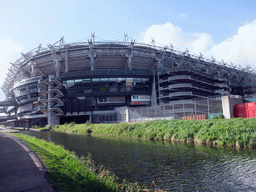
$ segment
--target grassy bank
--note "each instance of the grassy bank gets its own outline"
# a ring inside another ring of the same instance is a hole
[[[83,124],[78,124],[72,123],[53,127],[52,131],[83,134],[92,131],[91,135],[95,134],[134,138],[152,140],[167,140],[187,142],[192,142],[200,144],[206,144],[220,146],[231,146],[241,148],[256,148],[256,118],[245,119],[237,118],[235,119],[216,119],[200,121],[190,120],[156,120],[148,122],[140,123],[101,124],[91,124],[87,123]]]
[[[42,161],[47,167],[49,174],[48,178],[53,182],[58,191],[111,191],[143,191],[139,185],[137,184],[128,183],[124,180],[119,179],[119,178],[109,171],[103,168],[103,166],[99,167],[96,167],[89,154],[87,158],[82,157],[78,157],[75,153],[69,151],[63,148],[62,146],[51,143],[32,137],[26,135],[18,134],[12,134],[20,138],[27,143],[32,150],[39,156],[41,157]]]

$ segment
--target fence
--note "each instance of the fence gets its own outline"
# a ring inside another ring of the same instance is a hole
[[[106,112],[96,113],[92,114],[91,121],[93,123],[114,123],[118,122],[117,119],[117,112],[110,111],[112,112]]]
[[[208,114],[217,113],[222,113],[222,104],[221,97],[213,97],[211,98],[198,99],[190,100],[185,100],[173,101],[168,104],[161,105],[153,107],[131,107],[129,108],[130,116],[130,121],[145,121],[157,119],[181,119],[184,117],[193,116],[197,117],[201,117],[201,115],[203,115],[207,116]]]
[[[137,106],[135,107],[119,107],[112,111],[106,111],[94,112],[91,119],[93,123],[111,123],[124,122],[131,121],[129,122],[147,121],[157,119],[191,119],[195,118],[201,119],[207,117],[207,115],[215,113],[222,113],[222,104],[221,97],[214,97],[210,98],[199,99],[189,100],[182,100],[170,102],[171,103],[152,107]]]

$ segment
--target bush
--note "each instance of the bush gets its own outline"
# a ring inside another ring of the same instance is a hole
[[[72,128],[73,127],[77,124],[74,122],[72,122],[67,125]]]
[[[90,125],[90,120],[87,120],[85,124],[88,126]]]
[[[40,128],[40,127],[36,125],[32,125],[31,128],[36,129]]]

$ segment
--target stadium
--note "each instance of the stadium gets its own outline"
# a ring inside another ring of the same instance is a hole
[[[170,46],[157,46],[152,39],[151,44],[138,43],[125,36],[123,41],[96,41],[93,33],[91,37],[87,42],[80,42],[67,44],[63,38],[53,44],[48,44],[47,49],[40,46],[21,56],[16,62],[12,63],[2,88],[7,100],[1,103],[4,107],[0,110],[8,115],[8,124],[18,127],[30,127],[34,125],[40,126],[62,124],[70,122],[83,123],[89,120],[93,123],[101,122],[101,114],[112,113],[131,107],[150,106],[160,106],[178,101],[191,101],[197,98],[206,98],[211,96],[234,95],[239,95],[243,97],[254,94],[255,75],[249,67],[243,68],[222,62],[218,62],[213,58],[208,60],[201,55],[192,55],[188,50],[184,52],[179,51]],[[114,115],[108,118],[108,122],[118,122],[118,118]]]

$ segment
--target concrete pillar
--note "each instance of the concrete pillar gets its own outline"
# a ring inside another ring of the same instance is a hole
[[[90,124],[94,123],[92,121],[92,114],[90,114],[89,117]]]
[[[153,80],[152,87],[151,102],[151,107],[155,107],[156,105],[156,93],[155,78],[155,71],[153,71]]]
[[[222,96],[221,98],[222,102],[222,106],[223,114],[225,118],[229,119],[231,118],[230,103],[229,99],[229,95],[225,96]]]
[[[130,115],[128,107],[126,110],[126,122],[130,122]]]
[[[54,60],[55,66],[56,77],[59,78],[60,76],[60,61],[57,59]]]
[[[61,119],[57,116],[56,112],[48,110],[48,119],[47,117],[48,123],[47,121],[48,126],[53,125],[59,125],[59,119]]]
[[[68,59],[68,48],[66,47],[65,61],[65,72],[66,74],[69,70]]]
[[[222,101],[222,108],[224,117],[228,119],[230,118],[234,118],[234,109],[235,105],[239,103],[243,103],[242,97],[238,95],[226,95],[228,96],[223,96],[221,97]]]
[[[50,91],[54,86],[50,84],[48,84],[48,99],[47,112],[48,110],[47,119],[47,126],[55,125],[59,125],[59,120],[60,118],[58,117],[56,112],[55,111],[51,111],[50,109],[52,104],[51,104],[50,100],[53,96],[53,92],[52,94]],[[49,78],[51,77],[50,75]]]
[[[36,67],[36,63],[34,62],[32,62],[31,65],[31,77],[35,77],[37,72],[38,71]]]

